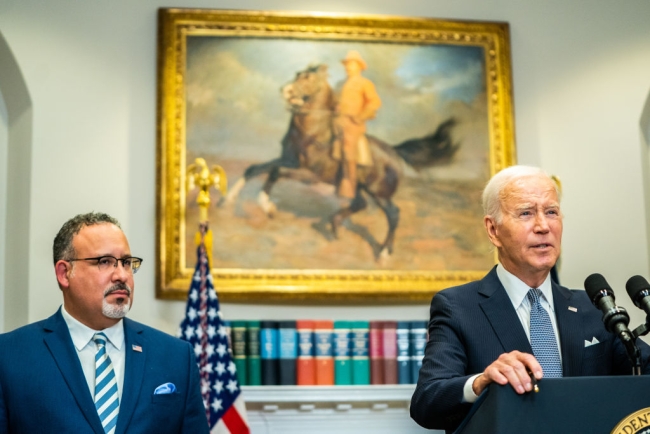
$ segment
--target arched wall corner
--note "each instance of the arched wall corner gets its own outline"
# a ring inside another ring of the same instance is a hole
[[[642,168],[645,215],[646,232],[647,236],[646,245],[649,250],[650,248],[650,93],[649,91],[640,119],[640,133]]]
[[[1,328],[6,332],[28,323],[29,258],[30,212],[31,188],[31,166],[33,119],[32,102],[21,70],[5,38],[0,31],[0,93],[5,104],[7,124],[6,178],[0,185],[6,185],[4,209],[6,209],[4,254],[0,258],[4,263],[5,276],[0,276],[0,291],[4,291],[4,302],[0,307],[3,311],[4,323]]]

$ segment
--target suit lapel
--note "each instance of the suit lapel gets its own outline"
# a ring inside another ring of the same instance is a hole
[[[67,325],[64,320],[59,309],[56,314],[47,319],[44,325],[45,336],[44,337],[44,342],[55,361],[70,391],[77,403],[82,413],[96,434],[104,434],[104,430],[102,426],[92,397],[85,378],[83,372],[80,361],[73,344]]]
[[[143,330],[138,324],[124,317],[125,343],[125,349],[126,353],[125,364],[125,371],[123,389],[118,418],[116,433],[126,433],[136,407],[140,399],[142,384],[144,376],[144,372],[147,350],[144,338],[142,334]],[[142,350],[140,352],[133,349],[138,347]]]
[[[582,323],[580,319],[580,313],[569,309],[573,293],[569,290],[553,283],[553,298],[561,348],[563,369],[563,376],[568,377],[580,375],[582,363],[584,348],[582,329]]]
[[[495,267],[481,282],[479,293],[487,298],[484,301],[480,302],[480,306],[490,323],[502,345],[505,353],[516,350],[532,354],[532,348],[511,301],[497,276]]]

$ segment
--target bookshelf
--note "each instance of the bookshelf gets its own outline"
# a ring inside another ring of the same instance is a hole
[[[307,432],[311,434],[394,433],[406,434],[443,433],[442,431],[431,431],[420,427],[411,420],[409,414],[410,400],[416,385],[373,385],[371,386],[242,386],[242,392],[247,408],[248,418],[253,434],[303,434]]]

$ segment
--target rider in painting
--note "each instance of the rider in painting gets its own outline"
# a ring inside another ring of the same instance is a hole
[[[373,164],[369,145],[365,136],[366,128],[366,121],[374,118],[381,105],[381,100],[373,83],[368,79],[362,76],[362,71],[368,67],[358,51],[351,50],[342,61],[346,71],[347,77],[338,96],[335,110],[334,125],[335,138],[332,154],[333,158],[341,162],[339,172],[337,193],[344,199],[351,200],[355,197],[357,184],[357,165],[369,166]]]

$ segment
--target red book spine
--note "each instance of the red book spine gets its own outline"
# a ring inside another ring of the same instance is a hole
[[[383,348],[383,321],[369,321],[369,344],[370,374],[371,384],[384,384],[384,371]]]
[[[298,355],[296,361],[296,375],[297,385],[316,385],[316,365],[314,355],[314,343],[313,338],[314,322],[310,320],[297,320],[296,325],[298,340]]]
[[[316,320],[314,323],[314,341],[316,365],[316,385],[334,385],[334,363],[332,337],[333,333],[333,320]]]
[[[384,376],[384,384],[398,384],[398,374],[397,351],[397,321],[384,321],[382,338],[383,336]]]

